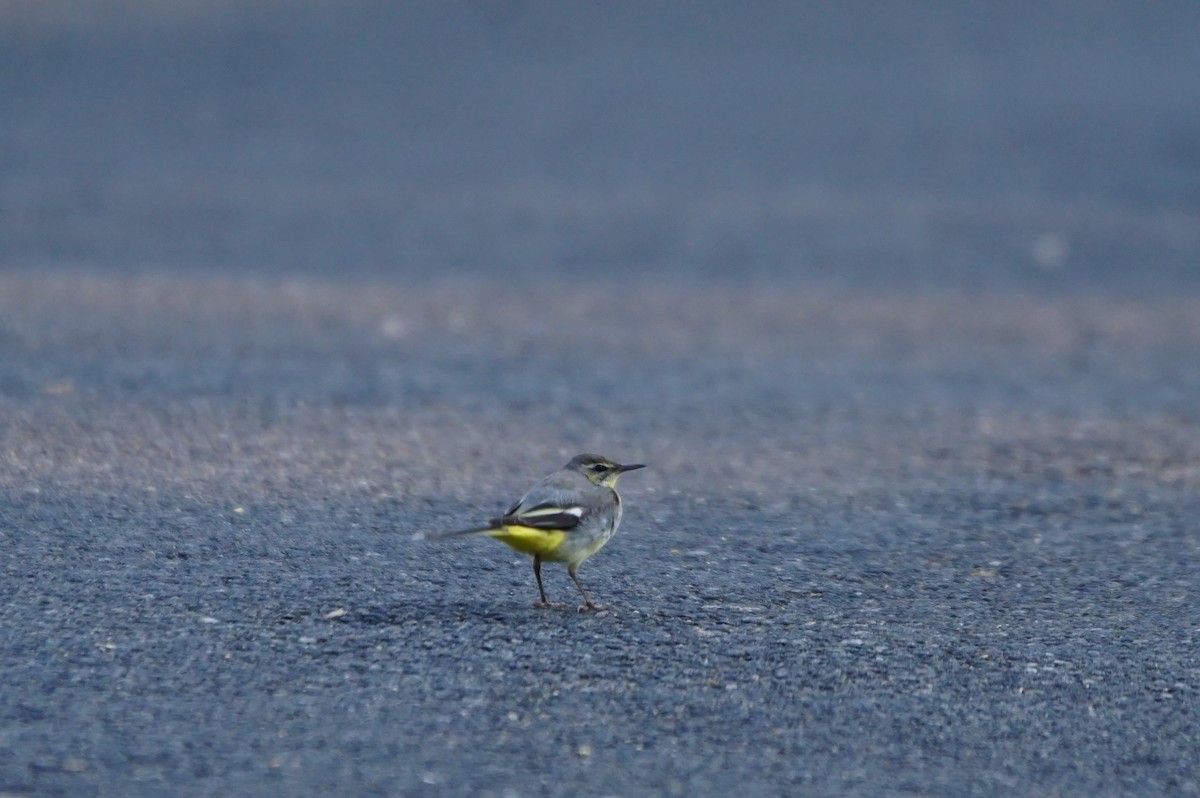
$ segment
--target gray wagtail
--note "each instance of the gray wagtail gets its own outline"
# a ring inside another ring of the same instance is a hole
[[[618,529],[623,513],[621,501],[615,487],[620,476],[626,472],[642,468],[643,464],[623,465],[595,454],[580,454],[572,459],[560,470],[543,478],[500,517],[490,519],[485,526],[429,535],[417,534],[417,538],[437,539],[485,533],[532,557],[542,607],[550,606],[541,579],[542,561],[566,562],[569,575],[582,594],[585,604],[580,610],[597,610],[577,577],[578,566],[608,543]]]

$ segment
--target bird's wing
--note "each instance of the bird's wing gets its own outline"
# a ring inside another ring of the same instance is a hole
[[[516,525],[540,529],[568,530],[578,525],[586,510],[583,506],[574,504],[562,504],[555,502],[543,502],[526,508],[520,503],[502,517],[489,520],[492,527]]]
[[[540,529],[568,530],[577,527],[589,509],[583,502],[584,494],[571,475],[559,474],[549,476],[529,491],[501,517],[490,521],[494,525],[517,525]]]

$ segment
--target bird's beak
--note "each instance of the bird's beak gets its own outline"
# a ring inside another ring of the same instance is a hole
[[[639,469],[646,467],[645,464],[632,464],[628,465],[619,465],[617,469],[617,473],[622,473]]]

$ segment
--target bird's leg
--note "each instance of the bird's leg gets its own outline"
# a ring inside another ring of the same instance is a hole
[[[533,568],[539,591],[541,602],[535,606],[543,607],[547,607],[551,606],[544,591],[541,575],[541,555],[534,555],[533,562]]]
[[[580,611],[588,610],[593,611],[599,609],[590,599],[577,577],[578,565],[573,563],[568,566],[568,573],[578,588],[585,602],[584,606],[580,607]]]

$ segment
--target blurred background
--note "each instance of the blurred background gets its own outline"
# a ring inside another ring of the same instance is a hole
[[[1143,293],[1196,287],[1200,272],[1200,104],[1192,100],[1200,74],[1200,16],[1192,2],[839,3],[605,2],[192,2],[12,0],[0,7],[0,259],[4,267],[195,270],[398,278],[486,275],[505,280],[666,278],[786,281],[841,289],[1084,290]]]
[[[362,435],[377,441],[361,463],[337,455],[306,472],[314,483],[372,468],[379,483],[439,497],[472,493],[474,457],[501,436],[551,464],[583,447],[681,468],[665,478],[680,489],[790,490],[834,458],[828,487],[960,467],[914,453],[934,430],[953,448],[999,417],[998,437],[1154,412],[1193,416],[1200,383],[1200,150],[1200,17],[1193,2],[1038,3],[408,2],[46,2],[0,5],[0,347],[0,388],[43,437],[69,428],[41,417],[52,409],[104,418],[118,441],[145,427],[144,415],[184,413],[164,427],[205,437],[248,405],[243,438],[346,408],[373,414]],[[218,450],[204,467],[177,459],[161,473],[227,490],[233,460]],[[259,465],[283,468],[266,446]],[[146,452],[173,435],[147,434]],[[61,475],[61,461],[34,470]]]

